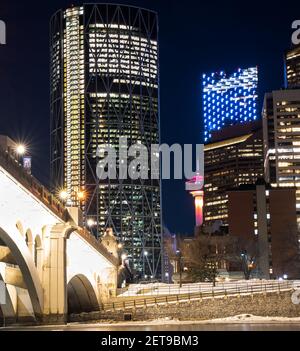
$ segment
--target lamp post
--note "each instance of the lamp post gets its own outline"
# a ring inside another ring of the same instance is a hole
[[[25,156],[23,155],[26,153],[26,149],[25,145],[21,144],[18,144],[16,147],[16,152],[19,157]]]
[[[21,164],[22,167],[30,176],[31,172],[31,164],[32,162],[31,157],[32,156],[28,155],[28,149],[26,145],[20,143],[15,146],[15,152],[17,156],[18,163]]]
[[[148,251],[144,250],[143,255],[144,256],[143,261],[143,274],[145,279],[148,279],[148,275],[146,275],[146,266],[145,268],[146,264],[145,263],[147,259],[148,255]]]
[[[176,253],[178,259],[177,263],[179,271],[179,286],[181,289],[182,285],[182,254],[180,250],[177,250]]]
[[[63,189],[59,191],[59,198],[65,203],[67,201],[68,197],[68,192],[64,189]]]

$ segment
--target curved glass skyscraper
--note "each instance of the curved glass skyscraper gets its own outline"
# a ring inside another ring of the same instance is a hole
[[[95,233],[100,236],[108,228],[112,228],[124,243],[130,265],[142,279],[161,276],[161,227],[160,180],[110,180],[98,180],[96,173],[97,160],[96,153],[97,147],[102,144],[111,144],[118,150],[120,136],[127,137],[128,145],[137,144],[147,145],[149,152],[151,144],[159,144],[159,81],[158,58],[158,21],[156,12],[129,6],[106,4],[88,4],[59,11],[51,18],[50,33],[51,69],[51,175],[53,189],[65,189],[67,206],[80,206],[84,214],[85,223],[94,226]]]

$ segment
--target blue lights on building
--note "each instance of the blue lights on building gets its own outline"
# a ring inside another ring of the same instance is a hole
[[[203,74],[202,80],[203,88],[203,104],[204,126],[204,142],[207,143],[210,139],[213,131],[217,131],[226,126],[252,121],[258,119],[257,110],[258,96],[257,92],[258,80],[258,72],[257,67],[243,69],[239,69],[229,76],[223,71],[217,73]]]

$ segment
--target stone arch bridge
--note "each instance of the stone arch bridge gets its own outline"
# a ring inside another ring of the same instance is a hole
[[[77,208],[66,208],[34,178],[23,170],[16,160],[11,157],[8,152],[0,151],[0,280],[5,282],[6,304],[0,306],[0,318],[8,323],[36,320],[38,322],[50,323],[67,322],[68,314],[85,312],[98,311],[102,303],[106,302],[116,295],[118,266],[119,262],[117,250],[117,243],[111,232],[106,233],[101,243],[95,239],[93,235],[81,227],[80,214]]]

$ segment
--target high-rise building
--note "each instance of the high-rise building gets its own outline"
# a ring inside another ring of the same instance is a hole
[[[251,185],[246,185],[228,192],[228,212],[229,234],[239,239],[239,246],[244,253],[252,257],[256,273],[258,277],[267,279],[272,278],[288,278],[293,279],[300,277],[300,266],[296,219],[296,199],[295,188],[273,188],[263,182],[259,181],[255,184]]]
[[[64,189],[67,206],[80,206],[83,211],[85,223],[89,225],[96,234],[105,233],[107,228],[112,228],[124,245],[131,268],[142,278],[159,277],[161,274],[161,201],[159,180],[128,180],[115,179],[99,180],[96,173],[97,160],[96,153],[98,146],[105,144],[113,145],[118,152],[119,137],[127,137],[128,147],[135,144],[143,144],[150,148],[150,144],[159,144],[159,81],[158,58],[158,18],[155,12],[136,7],[110,4],[86,4],[58,11],[51,19],[51,178],[53,189]]]
[[[285,87],[289,89],[298,88],[300,88],[300,46],[294,46],[292,49],[288,50],[285,54]]]
[[[274,91],[265,95],[263,110],[264,150],[264,157],[265,177],[266,181],[275,187],[296,187],[296,201],[298,224],[300,226],[300,90],[296,89],[291,90],[284,90]]]
[[[257,67],[244,69],[239,69],[235,72],[229,75],[222,71],[217,73],[203,74],[202,81],[203,89],[203,93],[202,97],[203,101],[204,131],[204,142],[206,143],[210,141],[213,131],[218,131],[227,126],[257,120],[257,104],[258,96],[257,92],[258,82],[258,72]]]
[[[227,191],[232,188],[236,188],[243,184],[252,184],[256,182],[257,178],[263,177],[263,139],[261,121],[257,121],[225,128],[222,131],[213,133],[212,139],[211,143],[205,145],[204,170],[205,177],[204,188],[204,219],[205,225],[213,225],[216,221],[223,225],[228,225],[228,196]]]

